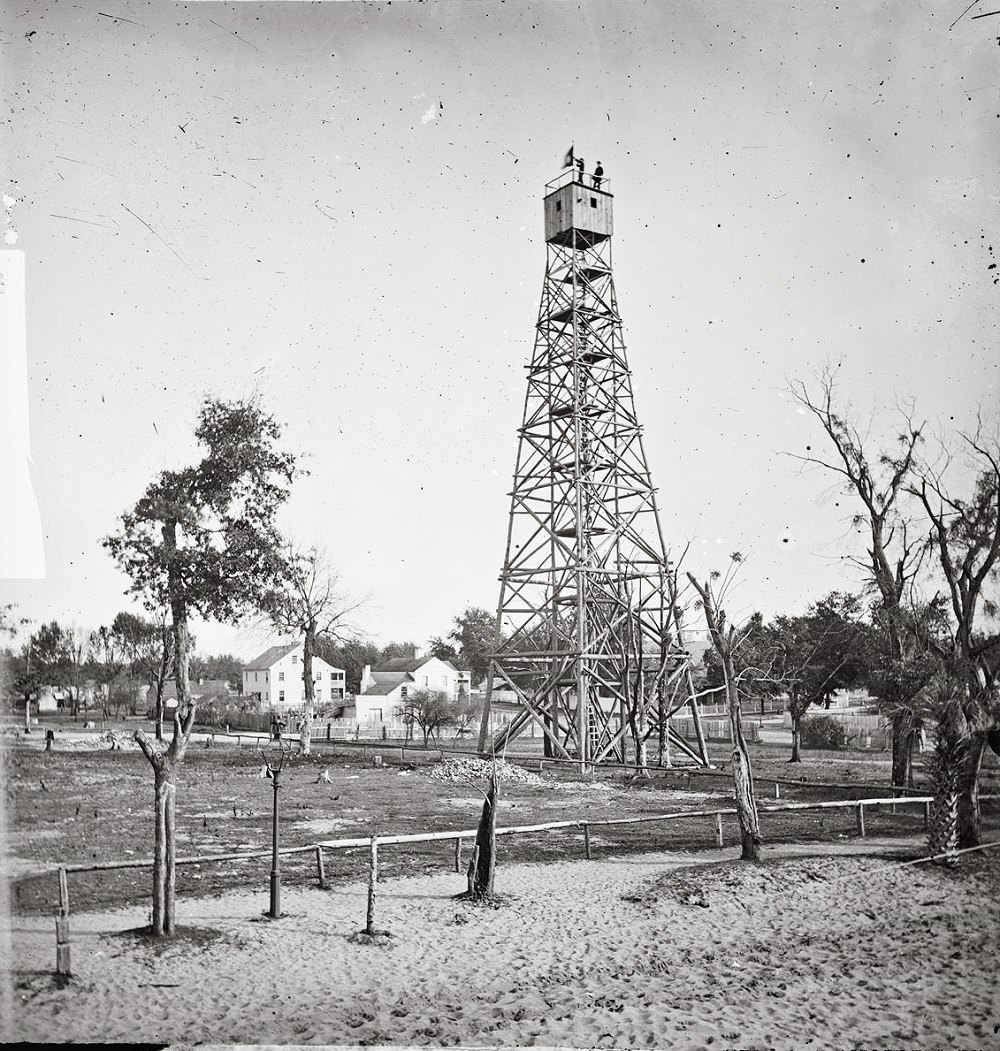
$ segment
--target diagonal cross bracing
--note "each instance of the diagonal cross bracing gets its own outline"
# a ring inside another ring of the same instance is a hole
[[[488,751],[491,706],[502,691],[518,711],[492,744],[498,748],[533,724],[541,728],[548,754],[577,756],[582,766],[605,759],[625,760],[625,742],[679,708],[678,694],[691,677],[671,597],[669,564],[635,406],[611,267],[611,194],[575,183],[559,186],[545,197],[547,258],[532,358],[526,368],[527,388],[510,500],[508,539],[500,579],[496,644],[489,671],[479,749]]]

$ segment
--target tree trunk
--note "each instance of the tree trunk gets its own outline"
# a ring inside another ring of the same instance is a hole
[[[163,934],[170,936],[174,934],[176,925],[175,912],[176,882],[176,835],[175,804],[176,786],[173,779],[173,773],[171,769],[164,785],[164,803],[163,810],[165,849],[165,867],[163,913]]]
[[[496,817],[499,792],[499,782],[495,770],[491,776],[478,827],[475,846],[478,855],[472,893],[473,898],[477,900],[488,899],[494,896],[495,861],[496,845]]]
[[[637,735],[635,743],[636,759],[636,776],[644,778],[648,778],[650,775],[648,768],[648,751],[647,740],[644,726],[640,726],[640,731]]]
[[[305,699],[305,708],[300,733],[300,748],[303,755],[311,755],[311,733],[314,714],[314,702],[315,687],[312,670],[313,653],[315,642],[315,622],[308,625],[304,635],[303,662],[303,679]]]
[[[898,786],[913,787],[912,755],[914,738],[914,721],[912,709],[906,708],[894,713],[892,717],[892,784]]]
[[[792,710],[792,754],[789,762],[794,763],[798,763],[802,762],[800,749],[801,745],[801,715],[798,711]]]
[[[959,832],[959,846],[964,847],[978,846],[981,841],[981,821],[979,795],[979,786],[980,774],[986,746],[986,734],[980,733],[975,735],[963,764],[960,780],[961,792],[958,802]]]
[[[165,771],[162,764],[154,765],[154,850],[152,918],[151,933],[155,936],[162,936],[165,932],[167,852],[166,846],[167,828],[166,810],[167,806],[167,783]]]
[[[759,860],[761,838],[758,813],[753,790],[752,769],[748,750],[742,729],[738,696],[735,705],[731,701],[729,711],[730,723],[734,739],[732,758],[737,811],[741,832],[741,859],[755,862]]]
[[[741,831],[741,859],[755,862],[759,860],[761,837],[758,812],[753,787],[752,766],[742,726],[741,704],[731,652],[722,655],[726,686],[727,706],[733,742],[732,763],[737,813]]]
[[[939,720],[934,753],[931,763],[934,777],[934,799],[931,808],[928,836],[928,848],[931,856],[939,859],[934,863],[954,866],[959,862],[955,852],[958,846],[959,802],[959,788],[963,763],[970,761],[961,731],[951,712],[945,712]]]

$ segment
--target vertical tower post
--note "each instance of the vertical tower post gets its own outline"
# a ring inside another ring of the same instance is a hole
[[[547,261],[516,460],[496,624],[497,639],[489,670],[479,746],[482,752],[499,749],[534,722],[542,729],[546,755],[576,760],[584,772],[591,764],[626,756],[626,742],[654,729],[653,716],[663,720],[689,701],[687,656],[680,638],[676,606],[668,585],[671,571],[635,408],[611,269],[612,197],[610,184],[571,170],[546,185],[544,208]],[[491,739],[493,703],[501,695],[515,704],[514,715]],[[707,765],[707,758],[668,729],[672,741],[691,758]]]

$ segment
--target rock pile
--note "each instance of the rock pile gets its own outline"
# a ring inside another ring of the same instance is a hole
[[[488,779],[493,769],[493,761],[474,757],[449,757],[431,768],[429,775],[434,780],[457,782]],[[496,766],[502,782],[510,784],[542,785],[546,783],[541,777],[519,766],[497,759]]]

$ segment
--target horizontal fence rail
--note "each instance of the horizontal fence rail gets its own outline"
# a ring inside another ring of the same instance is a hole
[[[379,846],[455,841],[454,861],[455,873],[461,872],[462,840],[476,840],[477,828],[436,832],[358,837],[324,840],[302,846],[278,848],[281,855],[314,853],[319,887],[327,888],[323,851],[369,848],[369,872],[366,934],[377,935],[374,925]],[[613,818],[579,819],[495,828],[497,836],[557,831],[574,829],[583,832],[585,858],[592,859],[591,830],[595,828],[707,818],[712,818],[715,846],[724,847],[722,817],[738,815],[736,807],[715,808]],[[71,974],[70,914],[68,874],[153,867],[154,859],[62,865],[57,868],[59,906],[56,916],[57,946],[57,973],[66,976]],[[869,807],[919,804],[923,806],[924,826],[928,824],[932,796],[876,797],[854,800],[758,804],[760,814],[822,810],[854,809],[856,815],[858,836],[865,836],[864,810]],[[273,850],[256,852],[232,853],[176,858],[175,865],[197,865],[228,861],[247,861],[273,857]]]

